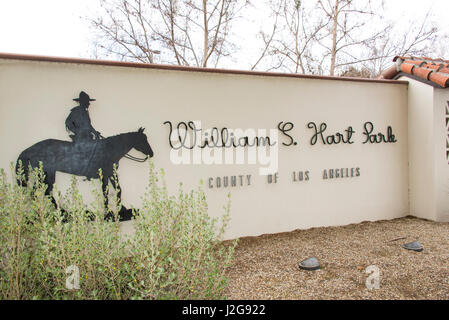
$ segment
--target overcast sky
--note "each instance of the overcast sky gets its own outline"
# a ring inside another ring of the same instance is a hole
[[[88,24],[83,17],[96,10],[98,0],[0,0],[0,52],[59,56],[92,58],[91,33]],[[386,0],[388,15],[393,18],[412,18],[422,16],[426,11],[428,7],[433,6],[435,17],[441,29],[449,32],[449,0]],[[249,24],[253,29],[257,29],[257,24]]]

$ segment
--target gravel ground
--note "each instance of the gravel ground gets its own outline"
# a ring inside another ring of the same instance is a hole
[[[407,217],[388,221],[366,222],[346,226],[314,228],[306,230],[296,230],[292,232],[241,238],[236,249],[233,267],[228,272],[230,280],[226,295],[228,299],[449,299],[449,223],[438,223],[411,217]],[[380,289],[367,290],[365,283],[368,275],[365,270],[369,265],[377,265],[380,271]],[[321,270],[305,271],[298,268],[298,262],[311,256],[317,257],[321,264]],[[400,246],[417,239],[425,249],[421,253],[404,249]]]

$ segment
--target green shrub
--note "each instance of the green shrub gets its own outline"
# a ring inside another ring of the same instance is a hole
[[[0,172],[0,299],[224,299],[224,290],[227,283],[226,270],[231,264],[236,241],[224,244],[221,240],[229,219],[230,200],[228,200],[221,223],[209,217],[205,195],[201,188],[184,194],[181,185],[177,196],[169,196],[162,172],[158,175],[150,161],[149,181],[142,208],[134,213],[135,234],[129,239],[120,234],[118,219],[103,219],[106,212],[111,210],[116,218],[121,206],[117,197],[117,190],[110,189],[111,206],[106,210],[102,191],[98,181],[92,182],[95,199],[89,206],[85,206],[74,176],[70,188],[63,196],[55,187],[53,194],[56,204],[45,193],[44,175],[42,168],[30,170],[28,183],[23,187],[14,181],[10,184],[3,169]],[[69,276],[74,274],[71,265],[79,269],[79,289],[67,289],[66,282]],[[23,171],[20,167],[12,179],[24,182]]]

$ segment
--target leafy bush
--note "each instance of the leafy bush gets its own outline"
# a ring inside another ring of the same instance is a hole
[[[163,171],[158,175],[150,161],[149,181],[142,208],[134,213],[135,234],[129,238],[121,236],[118,219],[103,219],[106,212],[111,211],[116,218],[121,207],[117,197],[117,190],[109,189],[112,205],[105,209],[103,194],[99,182],[92,182],[95,199],[89,206],[85,206],[74,176],[70,188],[63,196],[55,187],[53,194],[56,206],[45,193],[44,175],[42,168],[29,171],[28,183],[24,183],[24,172],[19,166],[17,174],[12,174],[24,187],[15,182],[9,183],[3,168],[0,172],[0,299],[224,299],[224,290],[227,283],[226,270],[231,264],[236,241],[224,244],[221,240],[229,219],[230,200],[228,200],[221,223],[208,215],[205,195],[200,186],[197,190],[185,193],[180,185],[178,196],[169,196],[164,180]],[[66,282],[72,283],[77,270],[79,270],[79,289],[68,289]]]

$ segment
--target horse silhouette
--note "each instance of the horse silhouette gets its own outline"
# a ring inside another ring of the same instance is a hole
[[[105,195],[105,204],[107,208],[107,186],[110,181],[118,191],[118,196],[121,200],[121,192],[119,183],[112,178],[114,174],[114,166],[118,167],[119,160],[123,157],[133,148],[141,152],[147,156],[153,157],[153,152],[144,133],[144,128],[140,128],[137,132],[133,132],[125,133],[98,140],[87,140],[74,143],[73,142],[51,139],[44,140],[33,145],[22,152],[18,158],[16,168],[18,168],[21,161],[25,176],[25,181],[28,180],[28,175],[29,165],[32,168],[39,168],[39,164],[42,163],[45,179],[44,181],[48,187],[46,191],[46,195],[51,195],[57,171],[86,177],[88,179],[99,178],[99,171],[101,168],[102,174],[102,188]]]

